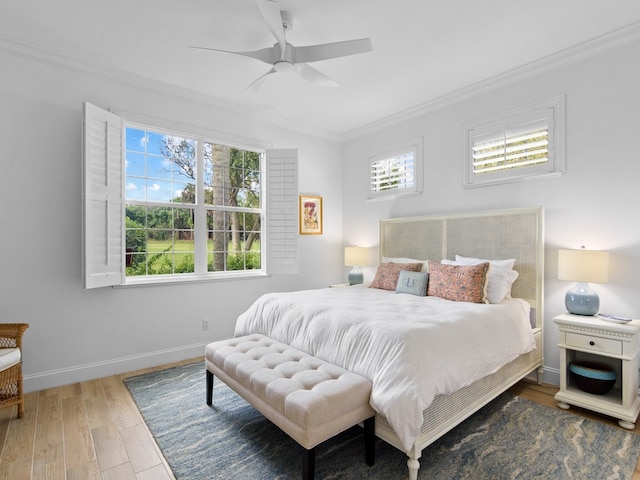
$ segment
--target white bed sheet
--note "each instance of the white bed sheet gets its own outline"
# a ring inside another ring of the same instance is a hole
[[[370,379],[373,384],[371,406],[386,418],[407,452],[419,436],[423,412],[438,394],[449,394],[494,372],[520,355],[536,349],[529,317],[529,303],[520,299],[510,299],[495,305],[454,302],[435,297],[421,297],[365,287],[348,287],[265,294],[237,319],[235,336],[260,333]]]

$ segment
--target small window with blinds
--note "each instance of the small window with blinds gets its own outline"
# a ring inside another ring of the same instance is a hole
[[[465,152],[464,187],[470,187],[518,181],[523,179],[540,178],[562,173],[564,154],[564,97],[556,97],[552,99],[508,112],[487,120],[465,125]]]
[[[389,198],[401,195],[421,193],[422,173],[422,138],[416,138],[376,151],[370,152],[368,156],[369,174],[369,199]]]

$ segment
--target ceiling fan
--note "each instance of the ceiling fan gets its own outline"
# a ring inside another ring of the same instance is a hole
[[[371,40],[367,38],[315,45],[297,47],[287,42],[286,37],[286,32],[291,30],[293,25],[292,18],[288,11],[280,11],[277,0],[256,0],[257,5],[269,29],[277,41],[273,46],[253,51],[233,51],[197,46],[190,47],[201,49],[234,54],[250,57],[271,65],[271,69],[248,86],[246,90],[257,91],[269,76],[277,73],[292,72],[296,73],[306,80],[321,86],[334,87],[340,84],[307,63],[364,53],[372,51]]]

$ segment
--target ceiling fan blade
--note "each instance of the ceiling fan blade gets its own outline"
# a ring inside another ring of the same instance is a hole
[[[305,63],[318,61],[347,56],[369,52],[373,50],[370,38],[359,39],[323,44],[309,46],[295,47],[295,61]]]
[[[246,87],[245,91],[257,92],[262,85],[265,81],[268,76],[272,74],[277,73],[275,69],[271,68],[268,72],[258,78],[248,86]]]
[[[270,47],[252,51],[233,51],[197,46],[190,46],[190,48],[200,49],[218,52],[228,53],[233,54],[240,55],[253,58],[269,64],[273,64],[274,47]]]
[[[281,59],[284,59],[286,44],[285,32],[279,6],[276,0],[256,0],[257,5],[269,29],[277,40],[280,46]]]
[[[339,83],[312,67],[303,63],[299,63],[294,65],[294,71],[300,75],[303,78],[320,86],[327,87],[338,87]]]

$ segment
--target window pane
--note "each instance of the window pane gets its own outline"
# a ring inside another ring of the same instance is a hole
[[[151,155],[147,155],[147,177],[155,179],[164,179],[171,180],[171,163],[169,159],[165,157],[161,156]]]
[[[183,181],[195,180],[196,174],[196,149],[197,141],[192,139],[166,135],[162,141],[161,151],[163,156],[165,156],[170,165],[171,178],[175,180]]]
[[[178,201],[188,203],[195,203],[193,192],[184,199],[181,194],[191,185],[195,186],[196,158],[196,140],[128,127],[127,132],[127,165],[126,170],[127,178],[126,182],[127,188],[126,199],[131,200],[144,200],[156,202],[169,202]]]
[[[146,191],[147,195],[146,199],[149,201],[160,202],[170,202],[173,198],[172,187],[172,183],[169,181],[164,181],[153,179],[147,179]]]
[[[128,151],[126,155],[126,175],[131,176],[145,177],[146,173],[145,158],[144,154],[139,153],[135,153]]]
[[[217,210],[209,210],[207,213],[208,239],[207,247],[208,267],[208,271],[226,271],[226,254],[229,246],[230,236],[228,229],[228,220],[229,212]]]
[[[261,215],[256,213],[228,212],[209,210],[207,216],[207,225],[209,236],[207,248],[208,256],[208,271],[240,270],[261,268],[261,244],[260,240],[261,224]]]
[[[158,207],[151,207],[147,209],[147,220],[146,227],[150,229],[163,229],[171,228],[173,224],[172,212],[172,208]]]
[[[126,130],[126,150],[134,152],[145,152],[146,144],[146,132],[143,130],[128,127]]]
[[[151,132],[147,132],[146,141],[146,153],[150,154],[161,155],[162,149],[163,139],[165,136],[164,134]]]
[[[172,201],[174,202],[194,204],[196,203],[195,186],[193,183],[173,182],[173,187],[174,189]]]
[[[205,150],[205,186],[206,192],[205,204],[210,205],[255,208],[260,208],[260,153],[248,151],[208,143]]]
[[[191,208],[152,207],[128,204],[126,208],[126,264],[128,276],[190,273],[194,272],[194,235],[193,220],[195,211]]]
[[[126,177],[125,191],[125,195],[127,200],[146,200],[146,180],[142,178]]]

